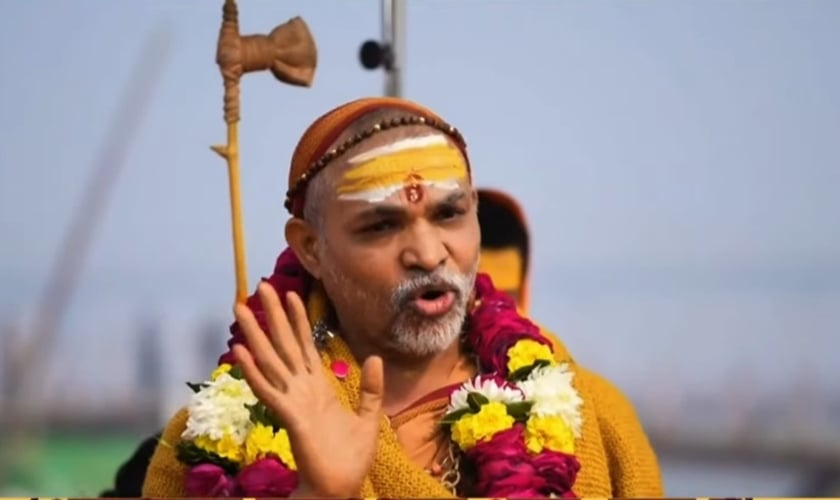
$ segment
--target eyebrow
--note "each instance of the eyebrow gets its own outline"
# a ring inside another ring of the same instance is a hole
[[[453,205],[466,198],[467,192],[462,189],[458,189],[457,191],[450,194],[445,199],[435,205],[440,206]]]
[[[405,215],[406,209],[404,205],[386,204],[381,204],[364,211],[357,215],[354,219],[361,221],[372,219],[379,217],[401,217]],[[442,200],[430,206],[432,210],[454,205],[467,197],[467,192],[461,189],[457,190],[459,191],[450,194]]]

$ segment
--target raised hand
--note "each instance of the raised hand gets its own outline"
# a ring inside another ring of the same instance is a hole
[[[263,332],[249,308],[241,304],[235,305],[235,315],[249,346],[236,345],[233,351],[247,382],[259,400],[276,415],[287,429],[301,480],[300,490],[308,496],[353,498],[360,495],[361,485],[373,462],[384,388],[382,361],[377,357],[368,358],[362,368],[360,406],[356,412],[349,411],[341,405],[321,364],[304,306],[300,298],[292,292],[287,295],[288,317],[273,287],[262,282],[257,289],[266,314],[270,336]]]

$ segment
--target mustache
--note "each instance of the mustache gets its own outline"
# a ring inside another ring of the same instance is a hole
[[[433,273],[421,273],[411,276],[396,287],[392,295],[392,304],[397,308],[404,306],[419,292],[428,288],[450,289],[456,292],[461,296],[467,295],[470,291],[471,285],[473,281],[469,275],[447,270],[441,270]]]

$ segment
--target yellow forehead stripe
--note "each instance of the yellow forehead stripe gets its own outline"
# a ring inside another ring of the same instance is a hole
[[[522,271],[522,257],[516,248],[506,248],[502,249],[482,249],[480,255],[479,272],[489,274],[496,288],[500,290],[518,290],[522,285],[523,280]]]
[[[348,169],[344,174],[336,191],[340,196],[390,188],[399,188],[409,182],[428,183],[452,182],[468,177],[467,166],[459,150],[448,144],[440,144],[402,150],[373,158]]]

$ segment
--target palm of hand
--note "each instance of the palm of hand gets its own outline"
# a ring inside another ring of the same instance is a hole
[[[301,424],[307,428],[300,432],[290,433],[291,443],[298,462],[302,483],[317,491],[318,496],[344,496],[358,496],[361,490],[362,483],[372,464],[374,457],[379,420],[367,417],[362,417],[344,408],[332,393],[332,388],[328,386],[332,400],[322,402],[313,413],[306,415],[306,421]]]
[[[282,421],[288,431],[303,490],[310,494],[322,497],[357,497],[373,461],[379,422],[383,389],[382,363],[379,358],[369,358],[363,366],[359,409],[355,413],[342,406],[321,365],[302,301],[294,294],[287,295],[288,319],[271,285],[260,284],[259,293],[268,319],[270,336],[263,333],[249,308],[237,305],[236,316],[250,347],[236,346],[233,351],[242,367],[245,378],[258,398]]]

